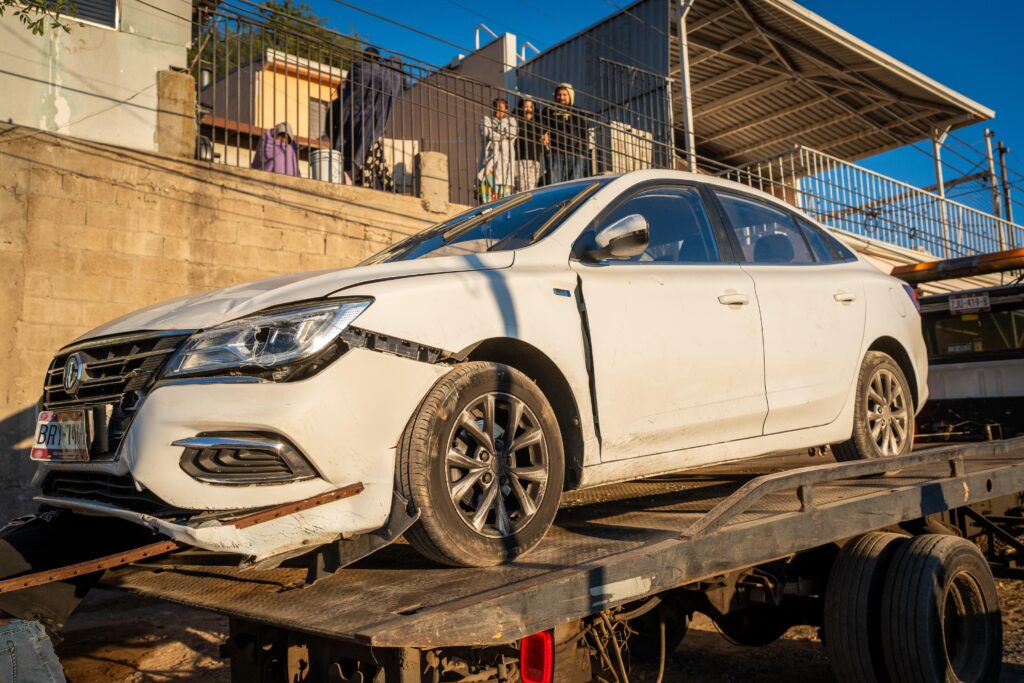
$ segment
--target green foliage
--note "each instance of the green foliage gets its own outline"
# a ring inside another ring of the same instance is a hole
[[[26,2],[19,0],[0,0],[0,18],[9,10],[28,29],[35,35],[43,35],[47,24],[52,30],[70,32],[70,26],[65,17],[77,17],[77,8],[71,0],[30,0]]]
[[[265,0],[256,12],[256,17],[248,18],[216,14],[208,16],[202,23],[199,39],[195,41],[189,52],[189,62],[198,80],[200,68],[211,69],[215,80],[257,59],[267,50],[272,49],[333,67],[347,69],[362,49],[362,43],[358,38],[340,35],[326,27],[326,18],[318,16],[307,3],[294,0]]]

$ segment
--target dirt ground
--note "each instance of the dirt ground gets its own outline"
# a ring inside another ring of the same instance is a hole
[[[227,635],[227,619],[203,612],[118,591],[98,590],[92,593],[66,629],[65,641],[57,648],[71,683],[156,683],[194,681],[205,683],[228,683],[231,679],[225,662],[218,657],[218,646]],[[827,656],[813,627],[796,627],[776,643],[762,648],[738,648],[721,637],[708,619],[698,615],[681,646],[668,658],[664,681],[685,681],[790,683],[795,680],[834,681]],[[1024,682],[1024,584],[999,581],[1004,627],[1004,665],[1001,683]],[[635,667],[631,677],[634,683],[654,683],[657,673],[654,666]]]

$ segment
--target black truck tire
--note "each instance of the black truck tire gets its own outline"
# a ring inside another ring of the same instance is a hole
[[[396,467],[396,488],[420,511],[420,519],[404,534],[409,543],[423,555],[438,562],[456,566],[490,566],[510,561],[538,545],[550,526],[558,509],[564,476],[564,455],[558,423],[550,404],[536,384],[518,370],[492,361],[461,363],[437,381],[412,416],[399,443]]]
[[[882,643],[888,673],[892,680],[925,683],[936,681],[975,683],[995,682],[999,678],[1002,656],[1002,625],[997,591],[989,565],[980,551],[973,543],[956,536],[930,534],[916,537],[899,548],[894,555],[883,590],[881,622]]]
[[[896,550],[910,539],[906,536],[894,533],[872,532],[863,535],[844,546],[836,558],[830,572],[825,592],[823,629],[825,645],[837,679],[842,683],[864,683],[885,681],[887,677],[880,633],[881,624],[880,605],[888,567]]]

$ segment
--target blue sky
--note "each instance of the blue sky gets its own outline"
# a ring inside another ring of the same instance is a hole
[[[1011,168],[1024,175],[1024,56],[1019,43],[1024,24],[1024,2],[1008,0],[965,2],[947,0],[802,0],[801,4],[862,39],[947,86],[996,111],[996,119],[988,124],[1014,150],[1009,157]],[[544,49],[626,5],[625,0],[514,0],[507,2],[478,3],[471,0],[390,0],[386,2],[347,0],[359,6],[400,21],[456,44],[472,48],[476,24],[483,22],[497,32],[510,31]],[[327,18],[332,27],[345,32],[358,32],[372,42],[435,64],[449,63],[458,49],[380,21],[330,0],[310,0],[316,12]],[[861,162],[879,171],[919,185],[934,184],[934,171],[929,155],[906,148]],[[974,152],[952,140],[953,148],[972,158],[968,162],[950,151],[945,154],[946,162],[966,173],[978,159]],[[956,131],[955,135],[983,151],[982,124]],[[946,168],[946,178],[957,175],[956,169]],[[924,142],[918,146],[927,151],[931,146]]]

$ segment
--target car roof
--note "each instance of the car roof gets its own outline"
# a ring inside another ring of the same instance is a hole
[[[631,184],[650,181],[663,180],[668,180],[698,182],[728,190],[745,193],[774,204],[785,210],[797,212],[804,216],[803,211],[798,207],[788,203],[781,199],[759,189],[748,185],[712,175],[687,171],[664,169],[649,169],[617,174],[618,178],[627,180]]]

